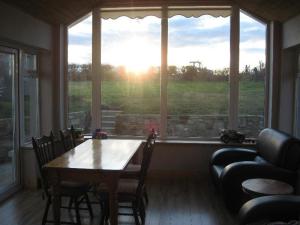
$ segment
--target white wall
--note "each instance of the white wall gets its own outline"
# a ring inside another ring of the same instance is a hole
[[[280,91],[279,124],[279,129],[285,131],[289,133],[293,133],[294,123],[294,113],[295,91],[295,81],[297,70],[297,52],[299,48],[300,42],[300,15],[299,15],[287,21],[283,25],[282,44],[283,48],[282,53],[282,64],[280,82]]]
[[[46,134],[52,129],[53,119],[53,100],[52,96],[53,90],[53,79],[54,75],[53,62],[53,26],[35,18],[27,14],[20,10],[10,6],[0,1],[0,43],[3,43],[9,47],[18,48],[16,49],[25,47],[31,49],[37,50],[39,53],[40,97],[40,103],[41,133]]]
[[[53,26],[37,19],[23,12],[0,1],[0,44],[9,47],[17,49],[31,49],[39,53],[39,70],[40,104],[41,134],[48,134],[53,127],[53,108],[55,104],[53,104],[53,78],[55,75],[55,71],[53,68],[54,63],[53,62],[54,56],[53,52],[54,40],[53,42],[54,36]],[[25,150],[21,149],[20,153],[21,165],[21,172],[23,180],[23,184],[25,187],[34,188],[37,184],[35,162],[33,151],[31,148]]]
[[[297,16],[289,20],[283,24],[283,47],[284,49],[295,46],[300,44],[300,15]]]
[[[46,23],[34,18],[31,16],[0,1],[0,38],[15,41],[23,44],[45,49],[51,50],[52,46],[52,30],[50,25]]]
[[[232,146],[224,144],[220,142],[211,143],[213,142],[196,142],[192,143],[184,142],[180,143],[176,142],[160,142],[158,141],[155,146],[149,170],[150,177],[187,177],[185,176],[200,177],[206,179],[210,179],[209,170],[209,164],[212,154],[217,150],[226,147],[232,147]],[[248,145],[244,147],[252,149],[255,148],[255,145]],[[233,147],[238,147],[238,145],[234,145]]]

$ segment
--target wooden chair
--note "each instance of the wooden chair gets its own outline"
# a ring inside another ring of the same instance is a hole
[[[143,200],[143,196],[145,188],[145,181],[150,163],[155,143],[155,136],[150,135],[144,147],[143,152],[144,154],[138,179],[120,179],[117,192],[118,203],[119,209],[125,208],[128,209],[128,208],[132,210],[132,213],[122,212],[119,211],[118,215],[133,215],[135,220],[136,225],[145,224],[145,206]],[[109,216],[108,195],[108,191],[100,187],[98,191],[100,197],[100,201],[104,207],[104,212],[101,214],[103,215],[101,219],[100,224],[104,224],[108,220]]]
[[[72,130],[61,130],[59,131],[61,140],[64,150],[64,152],[66,152],[72,149],[76,146],[74,134],[74,130],[72,126],[71,129]]]
[[[47,220],[49,208],[52,202],[52,192],[50,184],[48,182],[47,178],[43,169],[43,166],[55,158],[54,147],[54,138],[52,132],[51,132],[50,136],[44,136],[40,138],[32,138],[32,142],[37,161],[42,183],[43,189],[47,199],[46,207],[44,213],[42,221],[42,225],[44,225],[48,222],[54,222]],[[90,216],[93,217],[92,209],[86,192],[90,189],[88,185],[73,182],[61,181],[61,192],[59,193],[61,197],[66,197],[70,198],[71,202],[75,201],[76,223],[77,225],[81,224],[79,209],[89,210]],[[79,206],[84,199],[87,204],[87,208],[79,208]],[[60,206],[63,208],[72,209],[69,204],[69,207]],[[75,224],[71,222],[63,222],[61,223]]]
[[[134,179],[138,180],[140,176],[141,170],[141,164],[135,164],[129,163],[125,170],[121,175],[121,178],[128,179]],[[154,130],[153,129],[150,135],[149,135],[147,139],[146,144],[149,144],[150,141],[155,140],[157,136]],[[146,203],[147,205],[148,203],[148,196],[146,188],[146,185],[144,185],[144,189],[143,193]],[[145,155],[145,147],[143,150],[143,158]]]

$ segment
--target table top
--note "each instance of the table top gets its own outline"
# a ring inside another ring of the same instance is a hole
[[[77,146],[73,149],[69,151],[45,165],[44,168],[47,169],[76,169],[89,170],[112,171],[120,171],[125,168],[132,157],[138,149],[142,142],[141,140],[114,139],[90,139]]]
[[[243,191],[251,195],[257,196],[272,195],[285,195],[292,194],[294,191],[293,187],[289,184],[281,181],[272,179],[257,178],[255,179],[249,179],[245,181],[242,184]]]

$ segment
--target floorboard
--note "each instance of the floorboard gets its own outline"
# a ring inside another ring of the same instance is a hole
[[[167,180],[154,180],[148,182],[149,204],[147,208],[146,225],[236,225],[237,223],[234,217],[228,213],[218,195],[212,186],[209,181],[205,181],[188,179],[183,179],[175,180],[169,179]],[[18,193],[6,201],[0,204],[0,225],[40,225],[46,201],[42,199],[42,191],[33,191],[25,190]],[[99,225],[100,209],[98,205],[93,205],[95,217],[91,220],[87,212],[81,212],[82,225]],[[119,216],[119,225],[134,225],[133,217]],[[74,213],[63,210],[62,215],[64,220],[74,219]],[[50,210],[49,215],[53,214]]]

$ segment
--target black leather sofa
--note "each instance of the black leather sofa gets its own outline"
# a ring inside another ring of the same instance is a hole
[[[239,225],[253,224],[253,223],[257,224],[260,222],[265,222],[261,224],[266,224],[270,222],[279,221],[283,222],[278,224],[291,224],[287,222],[294,221],[299,221],[300,211],[300,196],[290,195],[276,195],[272,196],[267,196],[255,198],[245,203],[241,208],[239,212]]]
[[[300,144],[299,140],[283,132],[274,129],[266,128],[260,132],[257,141],[256,150],[252,150],[244,148],[224,148],[216,151],[212,156],[210,163],[210,170],[213,182],[220,191],[221,192],[226,205],[231,212],[238,212],[243,203],[249,200],[249,196],[243,193],[241,186],[243,181],[252,178],[266,178],[275,179],[289,183],[294,187],[296,183],[296,171],[300,163]]]

